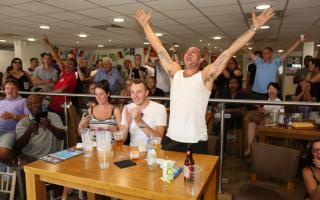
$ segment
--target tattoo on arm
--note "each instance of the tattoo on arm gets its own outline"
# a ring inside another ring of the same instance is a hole
[[[159,59],[166,63],[166,64],[171,65],[173,64],[173,62],[169,55],[168,54],[165,50],[160,50],[158,54],[159,54]]]
[[[218,77],[218,74],[217,74],[220,69],[224,67],[226,63],[225,61],[227,58],[227,56],[223,54],[221,55],[220,55],[214,63],[211,70],[210,69],[209,75],[207,81],[211,82],[212,81],[214,80],[217,75]]]

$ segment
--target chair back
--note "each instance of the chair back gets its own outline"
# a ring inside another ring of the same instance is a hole
[[[219,148],[220,140],[218,136],[210,135],[208,135],[208,153],[211,155],[218,155],[219,152]]]
[[[252,172],[256,174],[258,180],[260,177],[284,182],[289,182],[294,181],[296,176],[300,154],[300,152],[294,149],[267,144],[259,143],[253,143],[252,146],[251,162],[252,166]]]
[[[16,172],[15,171],[11,172],[0,172],[0,193],[10,194],[10,198],[8,199],[12,200],[14,199],[14,195],[16,182]]]
[[[78,125],[77,114],[74,106],[72,105],[71,104],[69,108],[67,108],[68,120],[68,132],[67,130],[68,136],[68,144],[65,145],[68,147],[76,146],[77,143],[79,138],[78,129]]]

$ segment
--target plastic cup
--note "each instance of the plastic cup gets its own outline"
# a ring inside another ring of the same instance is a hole
[[[191,165],[193,166],[189,166],[193,169],[191,173],[190,171],[190,178],[186,179],[185,180],[186,190],[188,194],[192,195],[196,195],[200,192],[201,188],[200,184],[201,180],[202,171],[202,167],[201,167],[197,165]]]
[[[153,137],[153,141],[155,149],[157,153],[157,155],[159,155],[161,148],[161,137]]]
[[[114,144],[116,149],[121,149],[123,145],[124,141],[124,132],[122,131],[115,131],[117,132],[113,132],[113,137],[115,142]]]
[[[110,136],[110,132],[106,131],[98,131],[96,132],[96,136],[97,150],[99,163],[100,169],[104,169],[109,168],[111,162],[112,154],[111,140]]]
[[[93,145],[93,138],[92,136],[89,128],[84,128],[80,129],[80,132],[83,146],[84,156],[86,157],[90,157],[92,155]]]

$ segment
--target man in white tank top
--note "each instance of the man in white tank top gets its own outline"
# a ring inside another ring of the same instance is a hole
[[[181,151],[186,151],[187,144],[192,144],[192,148],[195,153],[207,153],[207,129],[205,119],[206,109],[212,88],[213,81],[220,75],[233,55],[243,47],[255,34],[257,30],[271,18],[275,13],[271,7],[257,16],[253,12],[252,17],[253,23],[249,30],[239,37],[229,48],[222,52],[216,60],[200,71],[200,65],[203,61],[201,54],[200,49],[196,47],[190,47],[186,52],[184,56],[184,71],[178,63],[173,61],[161,42],[152,29],[150,23],[151,13],[146,13],[142,10],[136,11],[136,18],[142,27],[149,41],[159,57],[162,66],[171,79],[170,102],[170,115],[168,131],[164,142],[167,149]]]

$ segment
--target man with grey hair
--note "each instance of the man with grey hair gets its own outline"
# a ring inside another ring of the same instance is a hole
[[[112,60],[108,57],[104,57],[102,60],[102,68],[99,69],[95,76],[94,81],[94,82],[98,82],[104,80],[104,79],[108,81],[111,93],[111,94],[115,95],[119,95],[122,87],[124,86],[124,81],[121,75],[117,70],[113,69],[112,64]]]

